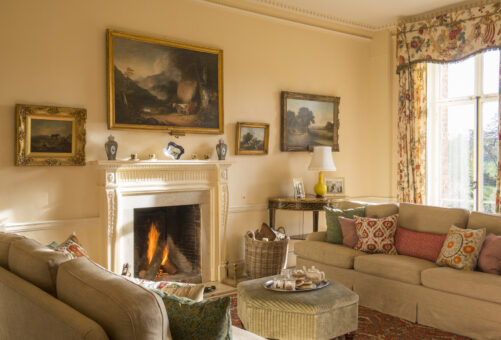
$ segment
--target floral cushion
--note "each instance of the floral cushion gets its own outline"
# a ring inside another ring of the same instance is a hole
[[[188,283],[165,281],[151,281],[143,279],[131,277],[126,277],[127,279],[148,289],[155,289],[171,294],[181,297],[186,297],[193,300],[198,301],[203,301],[204,284],[198,284]]]
[[[486,229],[465,229],[459,228],[453,225],[450,229],[444,242],[439,256],[436,262],[438,266],[447,266],[458,269],[473,271],[477,264],[478,257],[486,236]]]
[[[75,233],[72,233],[63,243],[59,244],[53,242],[48,246],[56,251],[72,256],[72,258],[85,257],[89,258],[85,250],[82,246],[78,238]]]
[[[205,300],[197,302],[187,298],[180,297],[166,293],[160,290],[152,289],[152,291],[159,295],[164,302],[169,320],[169,326],[173,339],[207,339],[232,340],[231,328],[230,297],[225,297],[215,300]]]
[[[394,237],[397,225],[398,214],[382,218],[374,218],[354,216],[356,231],[358,238],[358,242],[354,249],[370,253],[397,254]]]

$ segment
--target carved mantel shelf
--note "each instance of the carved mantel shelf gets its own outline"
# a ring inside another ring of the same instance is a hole
[[[206,271],[204,280],[221,280],[225,258],[225,239],[229,199],[228,194],[228,169],[232,163],[228,161],[198,160],[189,160],[169,161],[165,160],[149,161],[109,161],[102,160],[89,162],[99,170],[99,176],[98,185],[105,201],[101,205],[101,214],[106,244],[104,251],[105,259],[108,269],[119,272],[124,261],[127,257],[126,253],[134,249],[124,249],[124,236],[130,228],[130,204],[136,199],[150,195],[163,196],[167,198],[168,194],[206,192],[209,200],[209,222],[207,226],[209,238],[208,247],[210,258],[204,260],[209,264]]]

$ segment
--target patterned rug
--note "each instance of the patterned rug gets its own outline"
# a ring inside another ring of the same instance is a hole
[[[441,340],[470,340],[470,338],[457,335],[426,326],[420,325],[360,306],[359,309],[359,318],[358,329],[355,333],[353,339],[359,340],[364,339],[393,340],[414,340],[418,339]],[[236,293],[229,294],[231,301],[231,310],[232,324],[237,327],[244,328],[237,312],[237,298]]]

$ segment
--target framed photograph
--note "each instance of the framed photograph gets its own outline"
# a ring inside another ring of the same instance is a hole
[[[339,108],[340,98],[338,97],[307,94],[281,91],[281,151],[311,151],[314,146],[331,146],[333,151],[339,151],[338,135],[339,125]]]
[[[305,192],[303,180],[302,178],[293,178],[294,198],[299,199],[304,199],[306,195]]]
[[[269,137],[269,124],[263,123],[246,123],[238,122],[236,129],[236,154],[243,155],[263,155],[268,153]]]
[[[326,196],[345,196],[345,183],[344,178],[330,178],[326,177],[324,180],[326,184],[327,188],[327,191]]]
[[[207,48],[109,30],[107,30],[107,74],[108,96],[108,125],[110,129],[167,131],[173,134],[196,133],[220,134],[224,133],[223,108],[223,70],[222,65],[223,51],[219,49]]]
[[[76,108],[45,106],[25,105],[18,104],[16,107],[16,157],[15,164],[19,166],[72,166],[85,165],[85,153],[86,133],[85,129],[86,113],[85,109]]]

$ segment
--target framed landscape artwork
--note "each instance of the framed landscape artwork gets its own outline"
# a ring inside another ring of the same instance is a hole
[[[281,91],[281,151],[311,151],[314,146],[331,146],[333,151],[339,151],[338,135],[339,123],[339,106],[340,98],[338,97],[316,95]]]
[[[16,158],[15,163],[19,166],[44,166],[85,165],[85,153],[86,133],[85,129],[86,113],[86,109],[46,106],[24,105],[18,104],[16,107]]]
[[[263,155],[268,153],[269,137],[269,124],[261,123],[242,123],[237,123],[236,142],[236,154],[245,155]]]
[[[222,50],[202,47],[108,30],[107,35],[107,71],[108,93],[108,125],[110,129],[143,130],[167,131],[173,133],[209,133],[220,134],[224,132],[223,111],[223,87]]]
[[[345,196],[345,185],[344,178],[336,178],[334,177],[330,178],[326,176],[325,181],[327,187],[327,191],[326,196]]]

